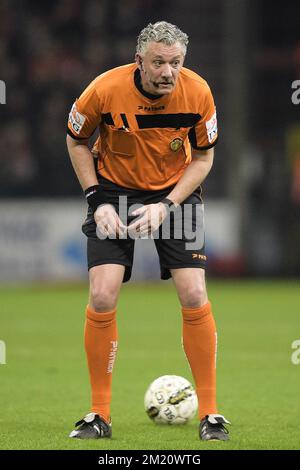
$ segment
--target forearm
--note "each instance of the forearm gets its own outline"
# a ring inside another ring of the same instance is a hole
[[[182,203],[205,179],[209,173],[211,169],[213,161],[213,149],[211,149],[203,154],[203,159],[202,156],[198,156],[192,160],[179,180],[176,185],[167,197],[176,204]]]
[[[94,158],[88,147],[88,142],[86,141],[78,143],[68,136],[67,139],[67,145],[72,165],[83,190],[98,184],[98,182],[94,164]]]

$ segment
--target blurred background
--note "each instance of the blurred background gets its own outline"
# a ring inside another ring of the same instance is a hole
[[[217,106],[220,136],[213,168],[203,187],[206,206],[206,241],[208,258],[209,294],[218,327],[218,384],[220,409],[234,424],[228,449],[299,449],[299,381],[300,229],[300,1],[248,0],[0,0],[0,368],[1,382],[0,449],[78,449],[77,443],[67,438],[75,419],[87,412],[89,389],[82,335],[87,297],[86,240],[80,229],[88,208],[71,166],[65,143],[67,118],[73,102],[96,76],[113,67],[133,61],[137,35],[146,24],[163,19],[176,24],[189,35],[190,41],[185,65],[203,76],[211,86]],[[143,396],[149,384],[159,375],[174,374],[193,380],[181,346],[181,310],[171,282],[132,282],[123,287],[118,306],[118,325],[121,346],[116,364],[112,410],[115,437],[107,449],[200,449],[194,426],[187,426],[183,434],[171,427],[154,430],[143,409]],[[133,275],[134,281],[159,281],[159,268],[153,242],[137,241]],[[248,421],[255,411],[265,425],[259,431],[256,420]],[[99,449],[99,442],[84,443],[86,449]],[[132,421],[140,432],[132,433],[129,425]]]
[[[86,278],[85,239],[80,230],[86,208],[82,192],[71,167],[65,144],[67,116],[74,100],[97,75],[113,67],[134,61],[136,37],[145,25],[162,19],[176,24],[189,35],[190,41],[185,65],[198,73],[208,81],[214,94],[218,112],[220,136],[213,170],[204,185],[206,216],[208,271],[212,276],[300,277],[300,105],[292,96],[300,97],[292,83],[300,79],[300,3],[289,0],[282,2],[267,0],[113,0],[30,0],[0,0],[0,80],[6,84],[6,104],[0,104],[0,280],[4,282],[30,280],[78,280]],[[157,257],[153,255],[152,241],[137,244],[134,273],[135,280],[159,279]]]

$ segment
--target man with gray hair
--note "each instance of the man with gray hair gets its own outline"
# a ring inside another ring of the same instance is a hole
[[[85,344],[92,394],[91,412],[78,422],[69,436],[82,439],[112,437],[110,409],[113,366],[118,346],[116,311],[121,284],[131,278],[135,237],[152,236],[159,256],[162,279],[172,279],[182,307],[182,332],[184,349],[194,378],[199,404],[199,435],[202,440],[228,440],[228,432],[224,425],[229,423],[216,409],[216,356],[217,340],[215,323],[206,289],[203,212],[203,205],[200,186],[212,167],[214,150],[217,139],[217,122],[214,101],[208,84],[199,75],[183,66],[189,37],[176,26],[162,20],[144,28],[138,37],[135,62],[108,71],[97,77],[74,103],[69,115],[67,145],[73,166],[88,202],[88,214],[82,229],[87,237],[87,252],[90,286],[89,302],[86,309]],[[201,237],[191,250],[187,247],[188,238],[184,229],[178,234],[175,229],[176,216],[185,222],[185,213],[190,210],[193,233]],[[97,127],[99,131],[99,138],[91,151],[89,148],[89,139]],[[170,228],[169,236],[165,237],[162,228],[168,221]],[[121,201],[125,198],[128,205],[124,213]],[[95,170],[93,154],[98,160]]]

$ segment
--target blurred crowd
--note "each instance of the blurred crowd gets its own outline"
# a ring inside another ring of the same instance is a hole
[[[0,105],[0,197],[72,196],[82,193],[72,170],[65,146],[66,119],[73,101],[96,76],[108,69],[134,60],[136,38],[139,32],[148,22],[163,19],[176,23],[191,36],[187,65],[204,75],[212,85],[221,120],[221,137],[213,177],[208,180],[209,196],[225,197],[229,195],[226,174],[234,170],[231,158],[230,140],[222,114],[230,116],[223,83],[224,62],[222,46],[226,38],[224,27],[225,3],[221,0],[202,0],[198,3],[187,0],[186,5],[178,0],[44,0],[1,0],[0,7],[0,79],[6,83],[6,105]],[[255,1],[241,0],[251,9],[252,27],[246,22],[248,88],[246,88],[248,107],[245,111],[247,133],[240,156],[243,160],[241,188],[246,196],[244,241],[250,248],[253,270],[257,270],[256,259],[263,257],[268,267],[262,266],[262,272],[281,270],[284,263],[283,258],[291,258],[287,272],[300,272],[300,252],[294,255],[300,245],[300,107],[291,102],[292,81],[300,78],[300,40],[297,20],[300,16],[300,6],[290,0],[283,4],[269,0]],[[278,254],[280,261],[274,259],[274,253]],[[253,228],[253,217],[257,224]]]
[[[147,3],[150,8],[157,7],[158,12],[163,2],[131,0],[124,2],[113,2],[106,0],[46,0],[41,1],[2,0],[0,6],[0,79],[6,83],[6,105],[0,107],[1,126],[0,131],[0,152],[1,158],[0,181],[0,195],[5,197],[67,195],[78,194],[79,188],[72,173],[66,152],[65,141],[66,119],[72,103],[91,80],[104,71],[114,66],[133,61],[137,31],[136,23],[147,11]],[[121,35],[122,41],[117,40]]]

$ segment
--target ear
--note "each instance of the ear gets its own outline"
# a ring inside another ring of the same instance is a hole
[[[143,60],[141,56],[139,55],[141,54],[136,53],[135,56],[135,62],[137,63],[138,67],[141,70],[139,71],[143,71]]]

